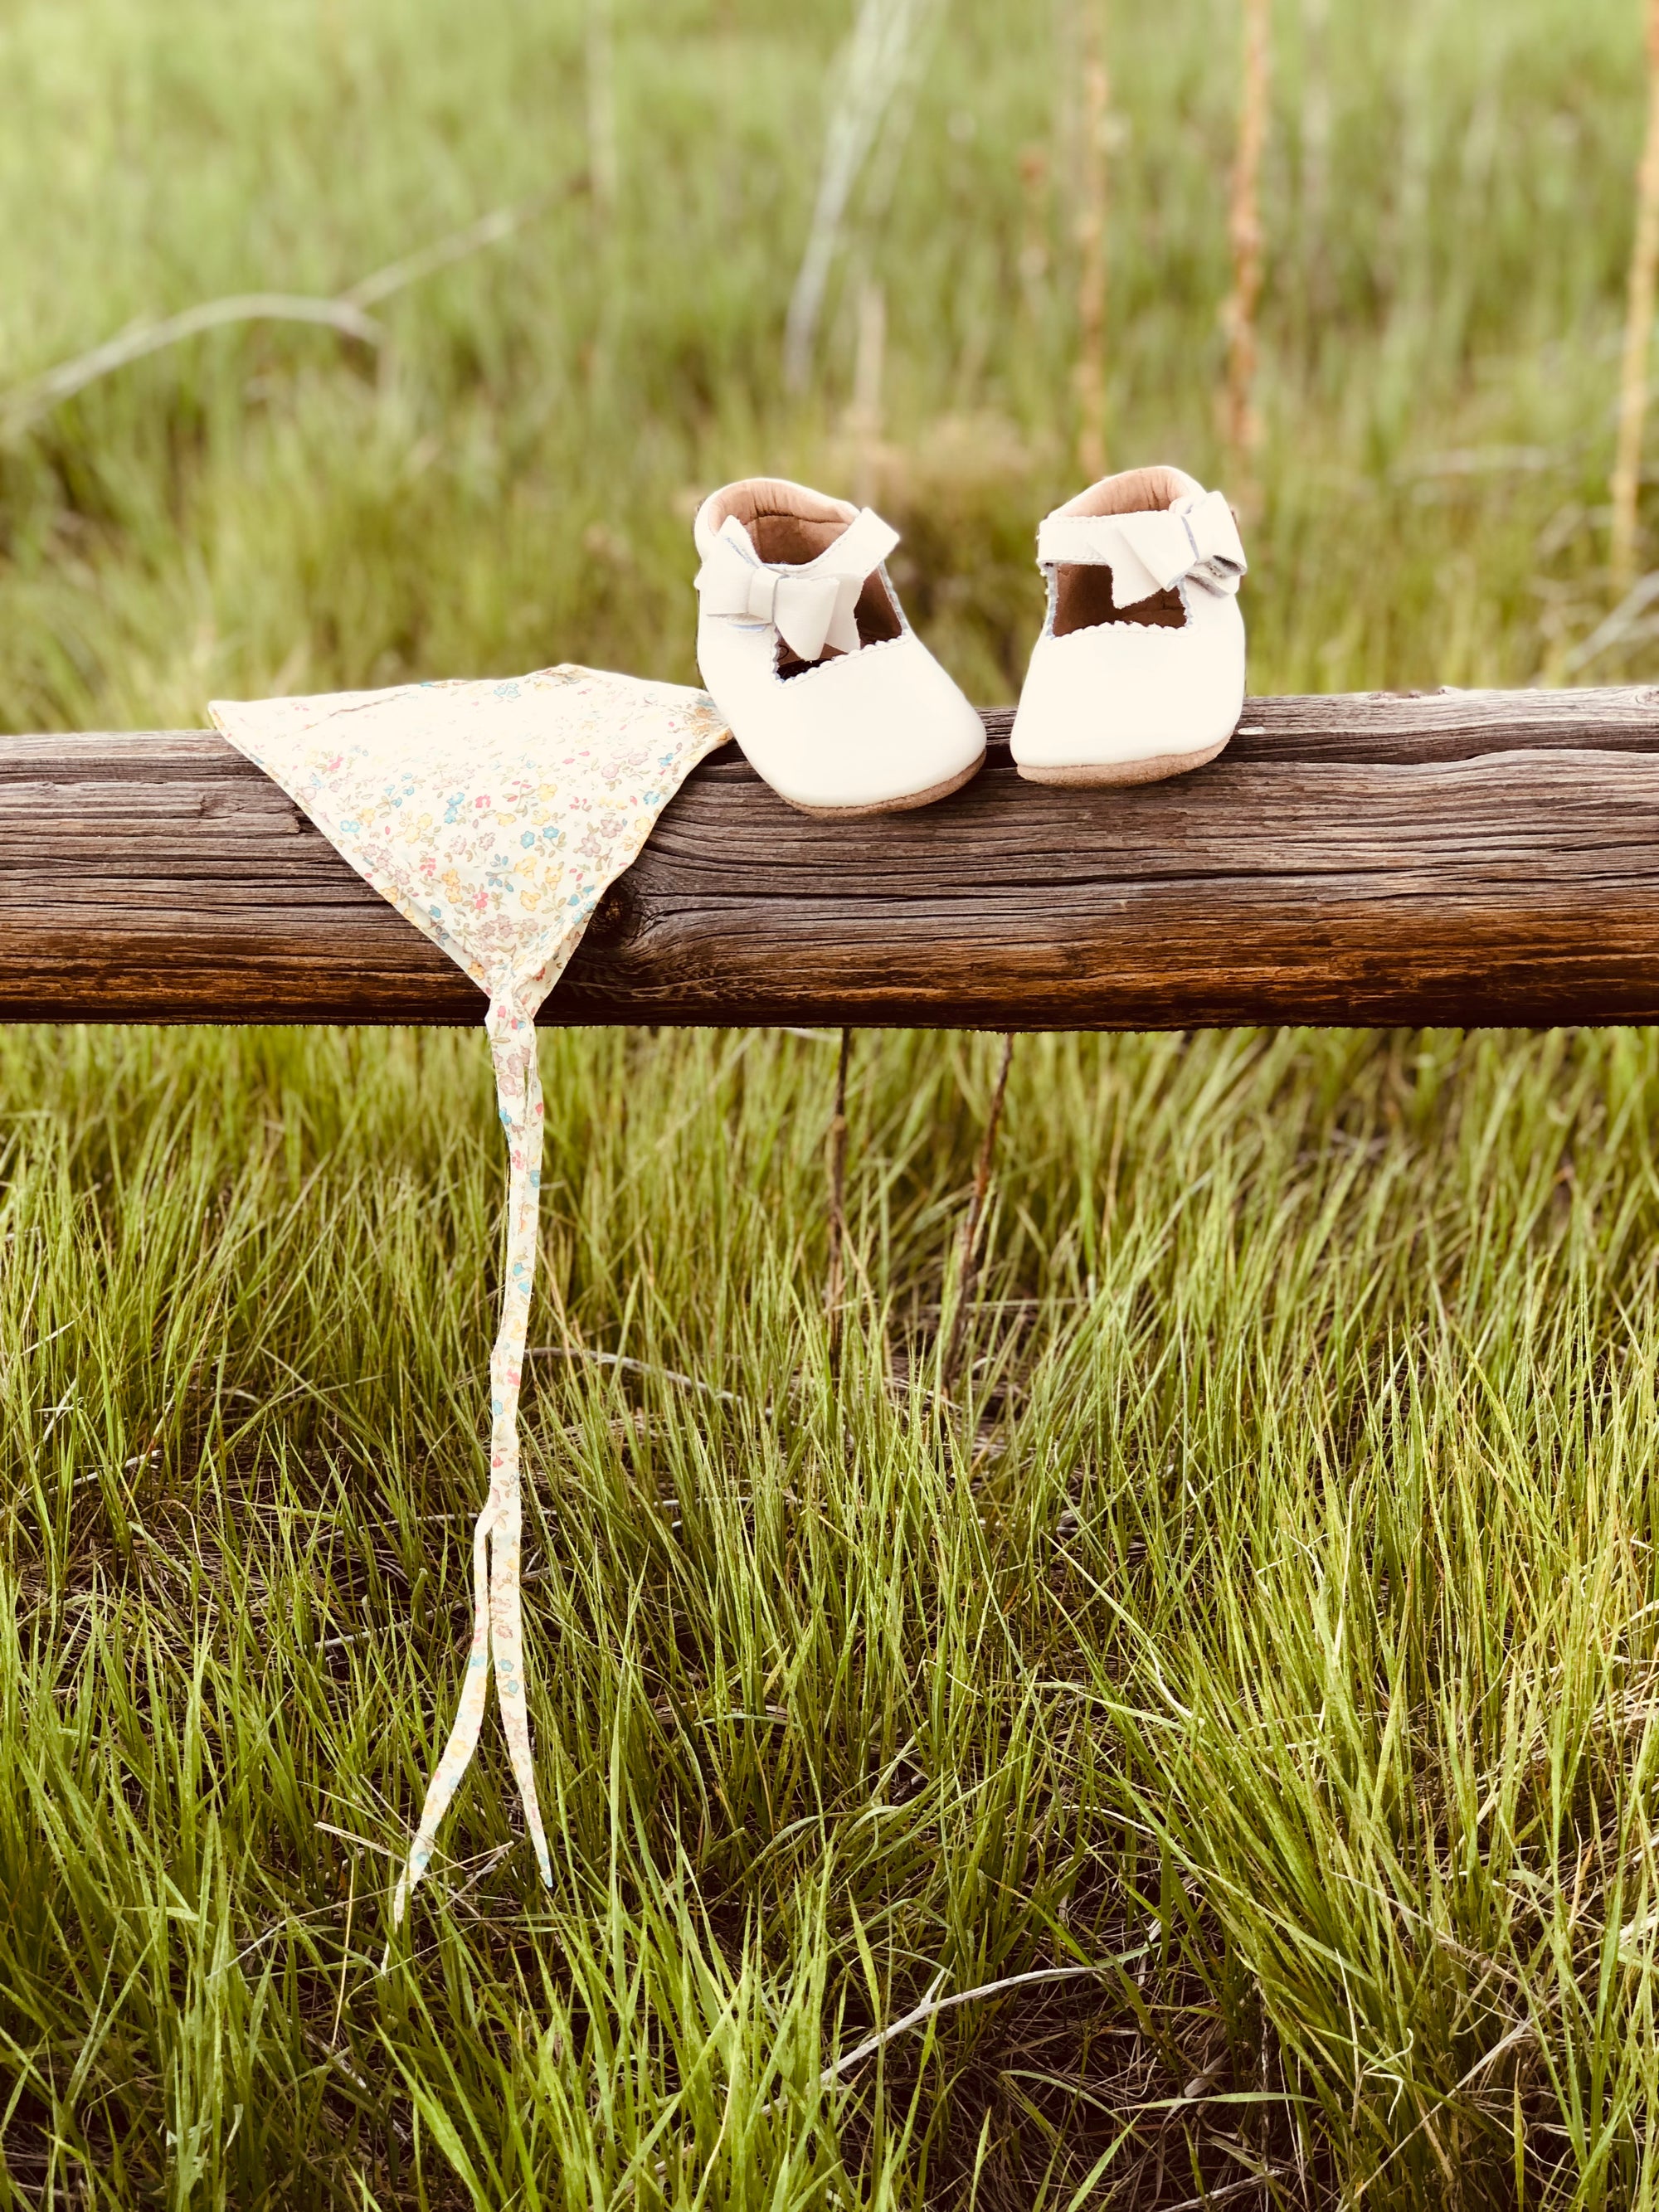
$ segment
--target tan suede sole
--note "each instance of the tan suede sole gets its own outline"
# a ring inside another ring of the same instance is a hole
[[[1167,753],[1130,761],[1045,767],[1036,767],[1017,763],[1018,772],[1024,779],[1047,785],[1083,788],[1130,786],[1167,779],[1203,766],[1218,756],[1230,740],[1226,738],[1207,749],[1193,752]]]
[[[971,781],[982,767],[985,757],[983,753],[963,771],[923,791],[868,805],[840,807],[812,806],[786,799],[785,803],[799,811],[815,818],[836,821],[852,821],[921,808],[953,793]]]

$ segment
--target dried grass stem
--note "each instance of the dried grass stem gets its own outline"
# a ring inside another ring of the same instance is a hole
[[[1626,319],[1622,356],[1616,456],[1611,483],[1612,520],[1610,556],[1612,594],[1616,601],[1628,594],[1636,575],[1638,498],[1650,335],[1656,309],[1656,274],[1659,268],[1659,0],[1650,0],[1647,30],[1649,101],[1645,141],[1638,174],[1636,223],[1628,277]]]
[[[1012,1060],[1014,1040],[1012,1032],[1004,1036],[1002,1053],[976,1164],[973,1190],[963,1233],[957,1296],[942,1370],[943,1388],[953,1388],[958,1373],[967,1322],[978,1273],[980,1238],[992,1170],[996,1139]]]
[[[1239,129],[1231,186],[1228,227],[1232,263],[1232,287],[1222,314],[1228,349],[1224,409],[1224,435],[1236,483],[1242,491],[1251,481],[1261,433],[1256,391],[1259,356],[1257,316],[1263,277],[1263,234],[1260,207],[1261,173],[1267,126],[1270,55],[1269,0],[1242,0],[1244,34]]]
[[[1105,374],[1106,250],[1109,188],[1106,141],[1110,91],[1100,8],[1097,0],[1084,11],[1083,125],[1076,239],[1079,249],[1078,295],[1079,356],[1075,374],[1079,404],[1078,459],[1082,473],[1092,481],[1105,473],[1106,378]]]
[[[852,1035],[849,1027],[841,1032],[835,1103],[827,1139],[827,1164],[829,1194],[829,1249],[825,1300],[831,1360],[839,1358],[844,1290],[844,1200],[847,1134],[847,1092]]]

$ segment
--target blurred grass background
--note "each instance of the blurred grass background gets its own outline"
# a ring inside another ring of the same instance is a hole
[[[439,1035],[38,1030],[0,1036],[0,1389],[7,1607],[0,1639],[0,2202],[9,2206],[755,2207],[1648,2207],[1656,2201],[1655,1498],[1658,1042],[1651,1033],[1026,1039],[1018,1047],[965,1385],[939,1392],[937,1349],[995,1048],[953,1036],[860,1036],[851,1095],[848,1333],[834,1375],[820,1312],[833,1048],[814,1036],[572,1034],[547,1040],[546,1282],[527,1423],[532,1706],[558,1881],[538,1891],[492,1726],[409,1931],[385,1961],[388,1896],[464,1650],[501,1171],[480,1041]],[[759,466],[869,489],[904,531],[908,602],[972,695],[1011,698],[1038,613],[1035,519],[1075,483],[1080,8],[954,0],[936,13],[851,206],[805,390],[782,390],[782,325],[811,218],[846,9],[427,0],[11,0],[0,15],[0,392],[133,324],[249,289],[331,295],[497,208],[547,197],[510,237],[385,299],[379,345],[277,322],[219,330],[133,363],[0,440],[0,723],[25,729],[199,723],[206,698],[586,661],[690,678],[690,507],[700,489]],[[1257,690],[1650,676],[1650,637],[1576,659],[1607,609],[1605,495],[1642,86],[1633,0],[1279,0],[1267,181],[1262,447],[1246,605]],[[1238,16],[1199,0],[1184,10],[1109,9],[1109,441],[1113,465],[1170,458],[1215,481]],[[836,2075],[824,2069],[924,2000],[1085,1965],[933,2015]],[[873,287],[886,316],[878,408],[855,374]]]
[[[0,149],[0,387],[15,387],[127,325],[249,289],[330,295],[497,207],[555,195],[513,238],[387,300],[379,350],[320,330],[267,324],[199,337],[100,382],[0,450],[0,718],[11,727],[198,723],[204,698],[527,666],[571,656],[678,678],[692,675],[687,514],[695,491],[763,465],[845,483],[860,297],[877,283],[887,310],[874,490],[901,525],[917,617],[975,697],[1013,696],[1040,603],[1031,558],[1036,518],[1074,484],[1079,0],[955,0],[933,15],[850,209],[807,391],[791,400],[779,379],[783,316],[809,228],[844,9],[778,11],[743,0],[591,0],[611,58],[595,100],[592,22],[572,1],[474,0],[465,10],[411,1],[11,0],[0,27],[9,115]],[[1553,679],[1606,605],[1601,578],[1620,320],[1642,102],[1635,0],[1407,0],[1384,15],[1344,0],[1280,0],[1263,207],[1269,256],[1263,323],[1264,508],[1251,533],[1253,683],[1262,690]],[[1199,0],[1173,18],[1124,9],[1109,15],[1108,439],[1114,465],[1168,456],[1213,482],[1239,38],[1231,0]],[[594,109],[614,152],[615,191],[557,197],[591,170]],[[1641,674],[1642,640],[1588,673]]]

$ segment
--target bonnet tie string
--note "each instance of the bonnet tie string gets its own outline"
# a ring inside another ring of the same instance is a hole
[[[494,1000],[486,1019],[510,1164],[501,1320],[491,1358],[490,1489],[474,1529],[474,1627],[459,1701],[446,1745],[430,1780],[410,1854],[392,1899],[393,1927],[400,1925],[408,1897],[430,1863],[439,1826],[477,1748],[492,1663],[509,1758],[543,1881],[551,1887],[550,1864],[535,1782],[525,1684],[520,1592],[521,1508],[518,1409],[536,1255],[544,1115],[533,1018],[513,1000]]]

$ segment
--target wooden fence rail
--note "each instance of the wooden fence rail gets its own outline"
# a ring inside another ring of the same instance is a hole
[[[730,749],[695,772],[635,866],[612,890],[543,1018],[551,1023],[921,1024],[1024,1029],[1152,1028],[1287,1022],[1553,1024],[1659,1019],[1659,688],[1252,699],[1229,751],[1197,775],[1145,788],[1086,794],[1025,784],[1008,760],[1006,714],[989,713],[990,760],[969,788],[930,810],[837,827],[784,808]],[[482,995],[356,876],[288,799],[215,734],[0,736],[0,1019],[467,1024],[481,1018]]]

